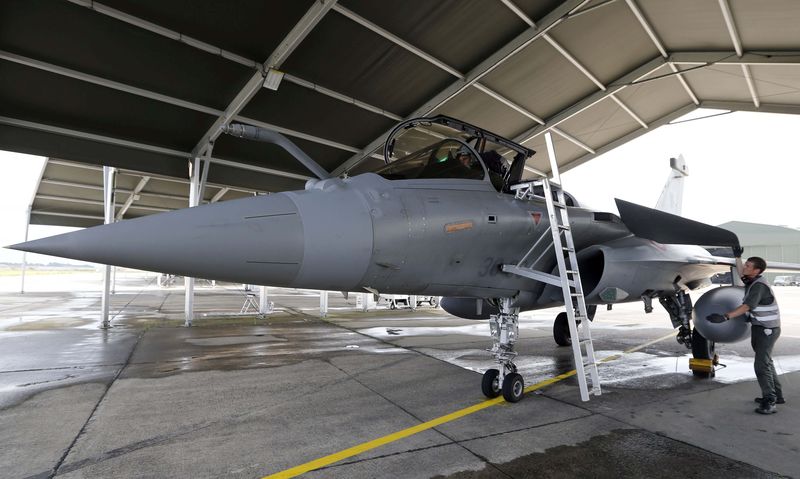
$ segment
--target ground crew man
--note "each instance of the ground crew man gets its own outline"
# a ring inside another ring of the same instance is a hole
[[[771,356],[774,345],[780,335],[780,313],[774,294],[767,281],[762,275],[767,266],[765,260],[759,257],[749,257],[741,268],[741,260],[737,257],[737,262],[745,287],[745,296],[742,304],[732,311],[725,314],[711,314],[706,318],[712,322],[720,322],[745,314],[748,321],[752,323],[751,334],[751,344],[755,354],[754,366],[755,372],[762,394],[756,401],[761,405],[754,411],[761,414],[772,414],[777,412],[776,404],[785,404],[780,383]]]

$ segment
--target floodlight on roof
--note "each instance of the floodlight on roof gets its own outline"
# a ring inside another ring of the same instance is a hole
[[[284,76],[284,73],[276,69],[270,68],[267,72],[263,85],[266,88],[274,91],[278,90],[280,84]]]

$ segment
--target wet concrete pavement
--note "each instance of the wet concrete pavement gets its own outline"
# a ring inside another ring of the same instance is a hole
[[[193,328],[181,328],[183,296],[179,289],[159,290],[133,279],[113,297],[114,329],[96,330],[100,296],[91,292],[0,294],[0,477],[263,477],[483,402],[479,372],[493,365],[486,351],[488,325],[453,318],[436,309],[354,312],[355,299],[330,294],[332,312],[324,322],[317,317],[318,298],[314,293],[269,289],[278,311],[265,319],[238,315],[243,293],[234,287],[200,288],[196,307],[202,316]],[[600,366],[603,395],[581,403],[574,378],[527,395],[518,405],[503,403],[336,462],[303,477],[573,477],[580,474],[595,477],[800,477],[800,418],[794,398],[800,398],[800,313],[800,288],[778,290],[786,325],[775,354],[788,402],[773,416],[755,415],[752,398],[758,395],[749,342],[718,347],[724,367],[713,380],[696,380],[688,370],[688,351],[669,338]],[[613,355],[666,335],[670,330],[665,313],[642,314],[640,305],[625,305],[611,312],[599,311],[593,330],[598,357]],[[555,347],[550,333],[553,311],[526,314],[522,320],[519,365],[528,386],[572,369],[571,349]]]

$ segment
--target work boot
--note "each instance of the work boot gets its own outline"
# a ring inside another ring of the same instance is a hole
[[[761,414],[773,414],[777,412],[777,408],[774,402],[767,401],[763,401],[759,407],[755,409],[755,412]]]
[[[776,404],[785,404],[785,399],[782,397],[778,397],[776,400]],[[758,397],[754,399],[756,403],[761,403],[763,402],[763,398],[762,397]]]

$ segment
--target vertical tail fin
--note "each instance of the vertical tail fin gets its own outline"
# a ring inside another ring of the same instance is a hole
[[[681,154],[676,158],[670,158],[671,171],[663,190],[654,209],[680,216],[681,215],[683,199],[683,185],[685,177],[689,175],[685,160]]]

